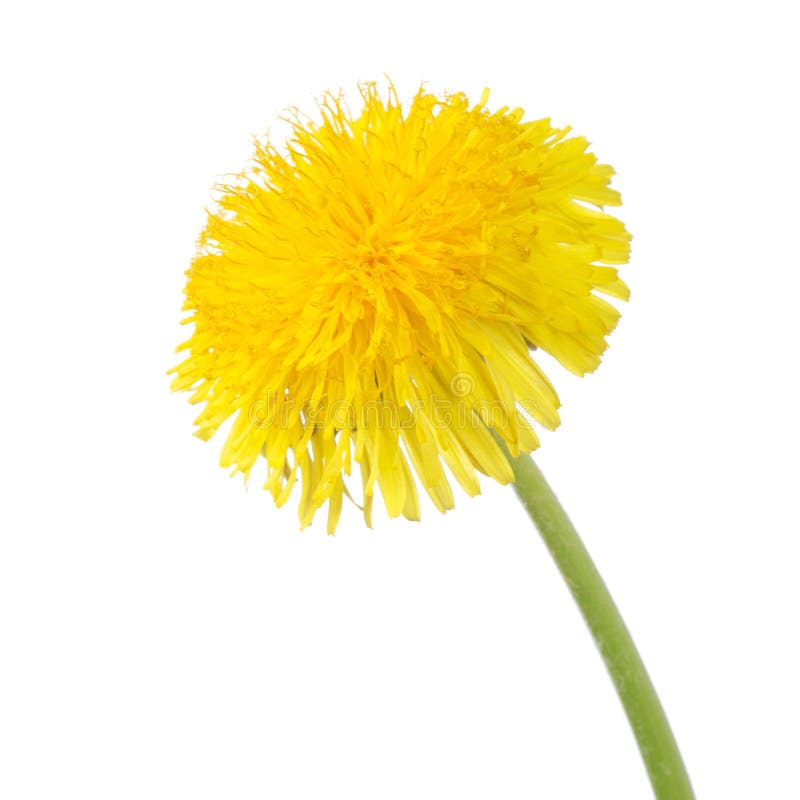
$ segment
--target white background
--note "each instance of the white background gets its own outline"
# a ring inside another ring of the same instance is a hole
[[[32,3],[2,11],[1,258],[3,531],[0,540],[0,795],[4,798],[353,798],[647,798],[648,782],[611,684],[555,568],[508,488],[491,485],[444,518],[428,505],[419,524],[379,519],[371,533],[348,508],[336,538],[325,537],[323,520],[298,534],[294,503],[278,512],[255,482],[248,491],[216,466],[220,440],[207,445],[190,436],[194,409],[169,391],[184,276],[214,182],[245,164],[252,142],[289,103],[311,111],[320,91],[390,74],[405,98],[425,79],[433,91],[493,89],[492,106],[510,103],[588,135],[601,159],[617,167],[625,220],[635,237],[632,263],[623,273],[633,292],[601,370],[582,381],[545,362],[563,399],[563,426],[545,437],[538,458],[597,560],[638,642],[672,721],[700,798],[798,798],[798,604],[797,422],[798,194],[797,44],[789,3],[492,3]]]

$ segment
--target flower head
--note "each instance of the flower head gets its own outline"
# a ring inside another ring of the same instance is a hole
[[[514,476],[491,430],[516,454],[539,446],[531,419],[552,430],[559,424],[557,394],[530,354],[539,347],[579,376],[596,368],[619,313],[598,294],[626,300],[628,291],[614,266],[627,262],[630,238],[621,222],[601,210],[621,202],[609,183],[613,171],[587,151],[588,142],[542,120],[524,122],[522,109],[487,110],[488,91],[473,106],[462,93],[439,98],[421,89],[405,109],[391,86],[384,98],[373,83],[361,86],[362,111],[352,116],[340,96],[325,94],[317,123],[291,116],[292,133],[282,152],[268,142],[258,143],[252,165],[220,192],[187,275],[185,308],[194,333],[179,349],[189,354],[174,370],[173,389],[192,391],[191,402],[205,404],[196,421],[198,437],[207,438],[232,417],[220,463],[248,475],[261,456],[266,462],[266,487],[279,505],[287,501],[297,480],[301,481],[300,520],[302,526],[327,502],[329,533],[337,526],[349,475],[361,475],[364,514],[368,524],[376,485],[391,516],[419,517],[418,481],[441,511],[454,507],[445,467],[470,496],[480,491],[476,471],[506,483]]]

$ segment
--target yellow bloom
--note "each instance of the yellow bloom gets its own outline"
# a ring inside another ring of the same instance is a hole
[[[539,347],[578,375],[596,368],[619,313],[596,293],[626,299],[628,292],[613,266],[627,262],[630,238],[621,222],[600,210],[621,200],[608,184],[614,171],[587,152],[587,141],[543,120],[524,122],[522,109],[487,110],[488,90],[474,106],[462,93],[438,98],[421,89],[405,110],[390,85],[386,98],[372,83],[361,87],[363,109],[353,117],[340,97],[327,93],[320,104],[320,122],[291,117],[292,133],[282,153],[269,143],[257,144],[252,165],[220,193],[187,274],[186,303],[194,333],[181,347],[189,356],[175,368],[174,390],[192,390],[191,402],[206,404],[197,419],[197,435],[206,439],[233,416],[220,464],[248,474],[262,455],[266,461],[268,489],[279,506],[287,501],[298,477],[302,485],[298,517],[304,527],[327,501],[329,533],[336,528],[351,472],[361,474],[364,516],[370,525],[373,493],[378,485],[390,516],[420,517],[416,478],[442,512],[454,506],[445,467],[470,496],[479,492],[476,470],[504,483],[513,480],[511,469],[490,431],[492,427],[515,455],[539,446],[530,418],[551,430],[559,424],[557,394],[529,353]]]

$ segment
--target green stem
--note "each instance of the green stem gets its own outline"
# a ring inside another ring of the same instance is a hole
[[[694,794],[681,756],[664,711],[631,636],[604,582],[579,536],[543,475],[529,456],[512,457],[508,455],[515,477],[513,488],[538,529],[569,588],[590,630],[609,672],[633,730],[657,800],[693,800]]]

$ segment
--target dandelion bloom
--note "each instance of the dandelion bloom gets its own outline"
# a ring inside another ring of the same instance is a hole
[[[538,347],[579,376],[596,368],[619,312],[598,294],[626,300],[628,291],[614,267],[627,262],[630,238],[621,222],[601,210],[621,202],[609,183],[613,170],[587,151],[588,142],[543,120],[524,122],[522,109],[487,110],[488,92],[474,105],[461,93],[438,98],[421,88],[406,109],[391,86],[383,97],[374,84],[361,86],[362,110],[351,115],[341,96],[326,94],[321,101],[318,122],[291,115],[291,134],[282,152],[268,142],[258,144],[251,166],[220,191],[187,274],[185,309],[194,332],[179,349],[189,354],[174,370],[174,390],[192,390],[191,402],[205,404],[196,421],[198,436],[207,440],[226,420],[233,418],[221,455],[221,464],[247,476],[262,455],[266,463],[266,486],[279,506],[287,501],[298,478],[301,484],[299,515],[302,527],[328,502],[328,532],[336,530],[349,475],[360,474],[363,511],[368,525],[376,485],[391,516],[419,517],[418,480],[440,511],[453,508],[453,495],[444,466],[470,496],[479,492],[478,471],[506,484],[514,479],[511,467],[491,432],[492,428],[514,455],[539,446],[531,420],[551,430],[559,424],[557,393],[530,353]]]

